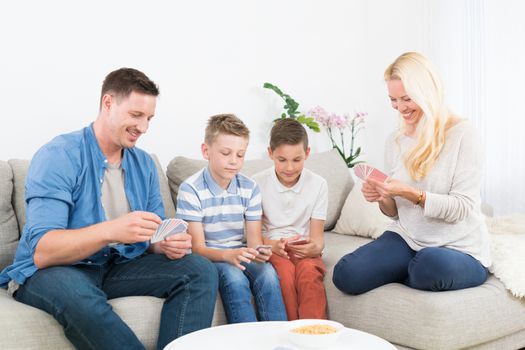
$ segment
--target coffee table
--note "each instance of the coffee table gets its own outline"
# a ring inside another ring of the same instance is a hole
[[[296,346],[287,339],[287,322],[283,321],[271,321],[267,322],[259,322],[234,324],[218,326],[205,329],[188,334],[173,341],[164,348],[164,350],[189,350],[202,349],[225,350],[299,350],[299,347]],[[348,328],[345,328],[339,338],[337,343],[329,347],[322,348],[325,350],[332,350],[347,349],[357,350],[361,349],[386,350],[397,350],[394,346],[385,340],[374,335],[364,332]]]

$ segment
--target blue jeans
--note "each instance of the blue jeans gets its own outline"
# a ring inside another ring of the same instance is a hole
[[[424,248],[417,252],[411,249],[400,235],[391,231],[387,231],[377,239],[342,257],[334,268],[333,281],[336,287],[346,293],[354,295],[361,294],[388,283],[403,283],[409,287],[421,290],[438,291],[456,290],[473,287],[483,284],[488,276],[488,270],[478,260],[467,254],[449,248],[435,247]]]
[[[162,349],[175,338],[211,325],[215,303],[218,279],[215,266],[208,259],[192,254],[178,260],[171,260],[160,254],[148,254],[122,264],[108,263],[96,266],[92,265],[57,266],[46,268],[38,271],[19,288],[15,295],[16,300],[43,310],[52,315],[63,327],[66,336],[77,349],[144,349],[144,347],[130,328],[112,309],[106,300],[128,296],[153,296],[165,299],[160,318],[160,327],[157,348]]]
[[[260,321],[287,321],[287,316],[283,301],[278,277],[274,269],[270,263],[241,263],[247,268],[243,271],[227,262],[215,262],[219,277],[219,290],[227,318],[229,323],[252,322],[257,321],[257,317],[252,302],[252,291],[254,298],[258,315]]]

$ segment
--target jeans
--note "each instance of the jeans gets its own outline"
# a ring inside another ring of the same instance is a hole
[[[305,319],[326,319],[327,298],[323,281],[326,270],[324,263],[320,257],[314,258],[296,258],[292,255],[287,259],[276,254],[272,254],[270,261],[278,274],[281,286],[282,294],[288,318],[288,320]]]
[[[111,262],[101,265],[55,266],[39,270],[20,287],[15,295],[16,300],[43,310],[52,315],[63,327],[66,336],[77,349],[144,349],[144,347],[130,328],[112,309],[106,300],[128,296],[153,296],[165,299],[160,318],[160,326],[157,348],[161,349],[174,339],[188,333],[211,326],[216,297],[217,283],[217,273],[215,267],[209,260],[193,254],[177,260],[171,260],[161,254],[149,254],[118,265]]]
[[[438,291],[456,290],[473,287],[483,284],[488,276],[488,270],[478,260],[467,254],[449,248],[437,247],[424,248],[419,251],[413,251],[399,234],[387,230],[378,239],[359,248],[353,252],[342,257],[334,268],[333,281],[337,288],[348,294],[357,295],[389,283],[403,283],[409,287],[421,290]]]
[[[257,317],[252,302],[252,291],[254,298],[258,315],[260,321],[286,321],[287,319],[280,288],[279,280],[275,271],[270,263],[241,263],[247,268],[243,271],[227,262],[215,262],[219,277],[219,290],[227,318],[229,323],[252,322],[257,321]]]

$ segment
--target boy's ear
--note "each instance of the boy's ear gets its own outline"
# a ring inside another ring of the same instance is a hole
[[[208,149],[208,145],[206,143],[202,143],[201,146],[201,152],[204,159],[209,160]]]
[[[307,147],[306,151],[305,152],[305,160],[309,157],[310,151],[310,147]]]
[[[267,149],[269,157],[272,158],[273,154],[271,147],[268,147]]]

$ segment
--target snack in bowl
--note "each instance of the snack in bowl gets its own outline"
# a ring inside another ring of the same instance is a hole
[[[316,324],[312,324],[291,329],[291,333],[292,332],[303,334],[328,334],[337,332],[336,328],[330,325]]]
[[[304,319],[300,320],[290,321],[288,327],[288,339],[295,345],[307,348],[320,348],[327,347],[336,343],[344,328],[342,324],[334,321],[318,319]]]

